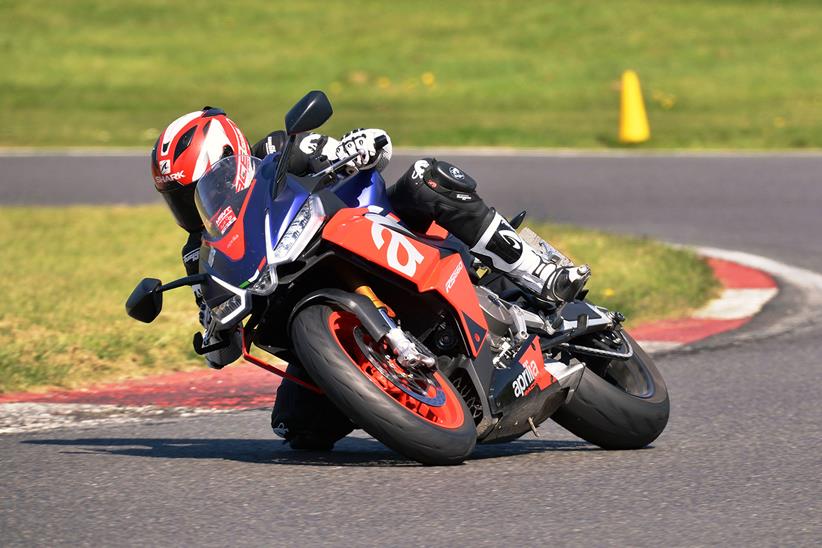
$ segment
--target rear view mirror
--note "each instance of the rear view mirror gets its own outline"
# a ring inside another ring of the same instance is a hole
[[[323,92],[314,90],[308,93],[297,103],[288,112],[285,117],[285,124],[286,130],[289,135],[294,135],[313,130],[319,127],[331,117],[333,110],[329,100]]]
[[[162,284],[161,280],[150,278],[144,278],[135,288],[129,297],[126,303],[126,310],[129,316],[139,321],[146,323],[150,323],[158,316],[162,309],[162,292],[160,288]]]

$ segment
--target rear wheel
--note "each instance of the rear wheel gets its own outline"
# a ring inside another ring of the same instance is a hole
[[[580,356],[587,366],[573,399],[558,410],[551,418],[574,434],[605,449],[634,449],[645,447],[659,436],[667,424],[670,406],[667,388],[661,375],[651,359],[627,333],[617,331],[617,335],[633,347],[634,353],[630,359],[624,360]]]
[[[448,380],[438,372],[404,370],[383,346],[370,337],[353,314],[337,311],[325,305],[312,305],[299,312],[292,323],[291,333],[296,353],[311,376],[336,406],[342,410],[352,421],[380,441],[400,453],[425,464],[456,464],[462,462],[473,450],[476,440],[476,428],[464,402]]]

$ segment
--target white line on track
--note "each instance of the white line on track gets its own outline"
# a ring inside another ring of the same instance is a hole
[[[535,148],[481,147],[400,147],[394,149],[396,154],[413,155],[442,155],[492,157],[575,158],[762,158],[799,157],[822,158],[822,150],[787,150],[783,151],[761,150],[707,150],[647,149],[639,150],[615,149]]]
[[[669,352],[683,345],[679,342],[663,341],[639,340],[637,342],[647,354],[651,354]]]
[[[90,427],[122,424],[153,419],[157,420],[227,412],[232,410],[149,406],[130,406],[58,403],[0,403],[0,434],[14,434],[55,429],[67,427]]]
[[[700,255],[733,262],[768,273],[782,282],[799,290],[802,294],[804,301],[781,318],[766,326],[739,336],[740,339],[752,339],[778,335],[812,325],[820,320],[820,311],[822,307],[822,274],[788,264],[766,257],[745,252],[708,247],[692,247],[679,244],[669,244],[679,248],[693,249]],[[775,287],[761,289],[725,289],[720,297],[712,301],[695,313],[694,317],[705,319],[740,319],[755,316],[779,292]],[[639,342],[649,353],[670,351],[684,344],[660,341],[640,340]]]

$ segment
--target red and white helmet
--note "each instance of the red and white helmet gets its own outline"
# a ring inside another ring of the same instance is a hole
[[[194,202],[194,192],[198,181],[216,162],[225,157],[237,154],[251,155],[249,143],[237,125],[227,117],[221,108],[204,107],[201,111],[191,112],[173,121],[160,135],[151,153],[151,167],[155,187],[163,196],[180,226],[192,233],[203,227]]]

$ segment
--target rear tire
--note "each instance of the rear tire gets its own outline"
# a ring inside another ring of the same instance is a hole
[[[670,406],[667,388],[661,375],[651,359],[628,334],[620,333],[634,347],[634,356],[626,361],[612,360],[587,367],[572,400],[560,408],[551,418],[563,427],[583,439],[605,449],[621,450],[642,448],[654,441],[663,431],[668,421]]]
[[[369,368],[368,358],[353,341],[357,328],[362,329],[355,316],[344,312],[338,312],[325,305],[311,305],[300,311],[293,320],[291,334],[295,352],[312,378],[324,391],[330,400],[354,422],[374,437],[392,449],[423,464],[440,465],[459,464],[472,452],[476,442],[476,428],[465,403],[447,379],[438,372],[430,373],[430,379],[436,387],[438,395],[444,395],[446,401],[440,406],[415,405],[419,400],[409,400],[406,392],[392,390],[393,384],[383,383],[388,389],[381,387],[379,381],[387,378],[373,378],[374,367]],[[399,392],[400,401],[394,392]]]

